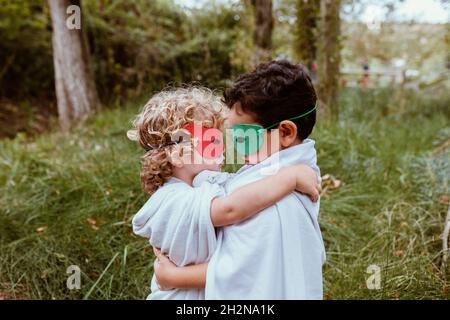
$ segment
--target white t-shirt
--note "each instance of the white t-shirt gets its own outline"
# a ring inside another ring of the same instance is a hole
[[[325,252],[318,221],[319,203],[312,203],[307,196],[293,192],[274,205],[241,223],[224,227],[218,230],[217,247],[208,265],[206,288],[206,299],[323,299],[322,266],[325,260]],[[284,150],[256,165],[243,167],[225,184],[227,195],[246,184],[264,178],[263,171],[277,164],[281,167],[303,163],[313,168],[320,178],[320,172],[316,162],[316,154],[313,141],[308,139],[301,144]]]
[[[211,222],[210,207],[212,199],[223,194],[223,189],[217,184],[206,182],[195,188],[176,178],[172,178],[156,191],[134,217],[132,222],[134,234],[148,238],[151,246],[159,248],[178,266],[184,266],[190,264],[199,264],[209,261],[216,246],[216,238],[215,229]],[[160,291],[156,283],[155,277],[153,277],[151,287],[151,294],[146,298],[159,300],[174,299],[204,299],[204,289],[178,289],[167,291]]]

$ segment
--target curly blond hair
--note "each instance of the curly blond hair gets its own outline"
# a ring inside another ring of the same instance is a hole
[[[159,146],[170,143],[173,135],[185,125],[197,121],[201,121],[203,127],[210,128],[222,128],[224,120],[223,114],[224,106],[220,98],[215,95],[213,91],[202,87],[188,87],[164,90],[153,96],[146,104],[133,122],[133,129],[126,133],[131,140],[139,141],[140,145],[145,149],[149,147],[156,148],[146,152],[143,158],[140,176],[145,191],[151,193],[155,191],[167,181],[173,174],[172,158],[175,152],[181,156],[184,151],[193,146],[169,145],[159,148]]]

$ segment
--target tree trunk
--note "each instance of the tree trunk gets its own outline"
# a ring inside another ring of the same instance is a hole
[[[336,100],[339,86],[340,46],[340,8],[341,0],[321,0],[320,15],[321,16],[320,23],[321,28],[319,46],[319,55],[320,55],[318,67],[319,73],[319,98],[329,114],[330,117],[335,118],[338,116],[338,105]]]
[[[52,37],[55,75],[55,84],[60,126],[64,131],[68,131],[75,123],[84,119],[90,112],[100,108],[100,104],[90,63],[89,52],[83,31],[83,20],[81,20],[81,29],[71,29],[66,25],[66,21],[73,13],[71,12],[67,13],[67,8],[73,4],[81,8],[81,4],[80,0],[48,0],[53,29],[53,33]]]
[[[272,39],[273,26],[274,24],[272,10],[272,0],[252,0],[252,4],[254,8],[255,12],[255,20],[254,35],[253,35],[255,47],[255,60],[256,64],[263,62],[269,61],[271,59]]]
[[[450,23],[448,24],[447,25],[447,30],[446,34],[445,39],[447,50],[447,55],[446,66],[449,71],[450,69]]]
[[[301,62],[308,67],[309,71],[314,71],[313,65],[316,61],[318,37],[318,28],[320,5],[320,0],[297,0],[297,10],[296,39],[297,37],[296,52],[298,57]]]

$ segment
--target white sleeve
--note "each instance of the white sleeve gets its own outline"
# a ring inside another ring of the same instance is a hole
[[[194,189],[195,187],[199,187],[205,182],[211,185],[216,184],[222,187],[233,178],[235,174],[231,173],[223,172],[219,172],[213,171],[205,170],[201,172],[194,178],[193,183]]]
[[[211,202],[214,198],[223,194],[222,187],[205,184],[198,188],[184,187],[176,191],[168,192],[162,197],[161,196],[156,199],[154,204],[156,208],[155,214],[148,221],[150,231],[148,234],[151,245],[160,248],[176,264],[181,266],[189,264],[196,264],[208,261],[214,252],[216,245],[216,236],[215,229],[211,222],[210,211]]]

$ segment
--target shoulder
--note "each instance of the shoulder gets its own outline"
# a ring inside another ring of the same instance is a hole
[[[182,181],[175,178],[171,178],[156,191],[153,195],[159,194],[163,194],[169,192],[177,192],[192,189],[192,187],[186,183]]]
[[[230,173],[224,172],[219,172],[206,170],[201,172],[195,177],[193,181],[193,185],[195,188],[200,187],[203,183],[214,184],[224,185],[226,182],[234,176],[235,175]]]
[[[173,181],[165,184],[152,194],[148,202],[155,204],[156,203],[160,203],[166,205],[175,202],[179,203],[181,199],[186,197],[193,193],[193,188],[184,182]]]

